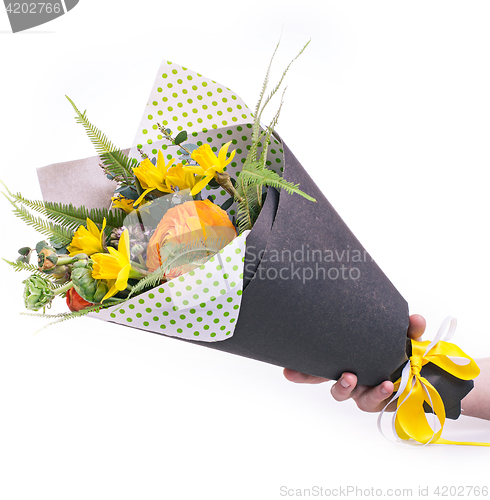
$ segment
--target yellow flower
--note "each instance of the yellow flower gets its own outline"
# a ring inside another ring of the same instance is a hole
[[[223,145],[218,154],[217,158],[208,143],[204,144],[192,152],[191,157],[200,165],[194,166],[190,165],[183,166],[184,170],[204,177],[196,184],[191,191],[191,195],[193,196],[200,192],[214,177],[216,173],[221,173],[224,169],[232,160],[235,154],[235,150],[233,150],[228,159],[227,157],[227,152],[231,141]]]
[[[134,202],[134,200],[126,198],[120,194],[116,197],[111,197],[113,207],[122,209],[125,213],[130,213],[134,210],[133,206]]]
[[[107,280],[109,290],[102,300],[101,303],[106,299],[127,288],[129,277],[139,277],[132,270],[130,258],[129,235],[127,228],[122,234],[119,241],[118,249],[108,247],[108,253],[97,253],[92,256],[93,266],[92,277],[95,279],[102,279]]]
[[[106,224],[106,218],[103,219],[102,229],[100,231],[94,222],[87,218],[87,228],[80,226],[75,233],[70,245],[67,248],[69,255],[73,256],[80,253],[84,253],[90,256],[93,254],[104,251],[103,244],[104,246],[104,231]]]
[[[147,158],[140,163],[139,166],[133,169],[134,174],[138,179],[143,189],[145,190],[139,198],[134,202],[134,206],[137,206],[148,193],[154,190],[157,190],[166,193],[171,193],[172,190],[167,181],[167,171],[176,160],[172,158],[166,165],[162,151],[159,149],[157,162],[156,166]]]
[[[175,166],[171,167],[167,172],[167,182],[173,187],[177,187],[181,190],[190,189],[194,188],[198,180],[195,175],[191,172],[185,170],[181,162]]]

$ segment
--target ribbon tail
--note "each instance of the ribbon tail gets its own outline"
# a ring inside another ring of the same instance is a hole
[[[435,443],[435,444],[456,445],[477,446],[490,447],[490,443],[478,442],[463,442],[447,440],[442,438],[439,438]]]

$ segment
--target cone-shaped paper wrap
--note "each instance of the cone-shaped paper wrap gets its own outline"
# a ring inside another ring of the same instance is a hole
[[[203,345],[326,378],[337,379],[346,371],[356,373],[360,384],[375,385],[386,379],[397,379],[410,354],[406,338],[409,316],[407,303],[362,246],[315,184],[287,146],[276,137],[272,139],[267,164],[316,199],[316,203],[302,197],[270,188],[260,215],[251,231],[235,239],[200,267],[144,294],[135,296],[122,305],[102,310],[93,317],[194,342],[201,341]],[[162,149],[167,158],[177,157],[178,147],[168,145],[159,133],[156,123],[190,132],[188,141],[199,145],[208,143],[217,151],[229,140],[237,154],[226,170],[233,178],[237,177],[251,143],[252,115],[244,102],[226,87],[178,65],[165,62],[161,67],[141,122],[131,155],[138,158],[137,146],[152,158]],[[440,387],[448,418],[458,418],[460,400],[472,388],[472,381],[462,381],[428,364],[421,372]],[[209,194],[219,206],[230,197],[224,190],[211,190],[209,186],[202,193],[203,200]],[[40,172],[41,185],[49,183],[48,172]],[[231,216],[236,216],[236,203],[227,210]],[[91,196],[100,196],[95,188]]]

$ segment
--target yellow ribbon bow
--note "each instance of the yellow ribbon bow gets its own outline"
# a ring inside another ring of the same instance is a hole
[[[448,441],[440,437],[444,426],[446,415],[443,401],[438,392],[427,379],[421,376],[420,372],[423,366],[430,362],[438,366],[455,377],[464,380],[470,380],[475,378],[480,374],[480,369],[474,360],[454,344],[441,340],[443,334],[449,325],[449,331],[445,338],[451,338],[456,328],[456,319],[448,317],[443,323],[435,339],[430,342],[412,340],[412,355],[403,370],[400,378],[395,383],[396,393],[380,414],[378,418],[378,427],[382,433],[380,424],[384,411],[391,402],[397,399],[397,407],[393,419],[394,430],[400,439],[406,441],[411,439],[423,444],[448,444],[490,446],[490,443]],[[431,406],[433,418],[433,427],[430,426],[424,409],[424,402]],[[437,429],[436,417],[439,424]]]

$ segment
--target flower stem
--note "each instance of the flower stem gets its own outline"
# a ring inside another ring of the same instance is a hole
[[[54,296],[59,295],[67,291],[74,286],[74,285],[73,281],[71,281],[60,287],[55,290],[54,291]]]
[[[165,128],[165,127],[158,123],[157,124],[157,125],[159,129],[165,137],[166,139],[170,141],[175,145],[186,152],[189,156],[191,155],[191,151],[187,148],[185,147],[181,144],[176,145],[175,143],[175,139],[169,134]]]
[[[215,180],[235,199],[242,203],[243,199],[233,185],[231,181],[230,175],[226,172],[221,172],[216,174]]]

